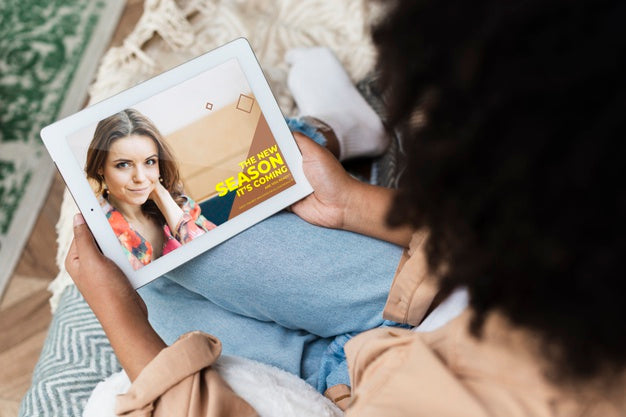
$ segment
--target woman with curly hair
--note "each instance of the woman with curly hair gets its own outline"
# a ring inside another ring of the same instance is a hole
[[[346,416],[626,416],[626,307],[621,259],[624,250],[626,195],[610,185],[623,177],[626,46],[625,3],[617,1],[418,0],[393,2],[373,33],[389,115],[388,126],[402,132],[407,165],[398,191],[382,190],[352,181],[324,151],[305,138],[297,138],[303,154],[304,169],[316,192],[293,207],[295,213],[314,223],[306,214],[317,213],[327,227],[351,230],[407,246],[383,307],[384,318],[417,327],[417,331],[392,326],[344,335],[350,381],[330,387],[328,395],[346,408]],[[220,340],[202,333],[190,333],[168,348],[141,313],[143,304],[120,272],[98,254],[80,217],[75,228],[76,242],[65,264],[100,320],[134,385],[118,402],[118,412],[184,407],[203,415],[252,415],[254,411],[224,385],[210,366],[220,352]],[[256,281],[233,296],[206,293],[196,306],[210,305],[209,297],[217,297],[216,306],[202,309],[204,322],[190,320],[179,326],[214,330],[227,347],[248,322],[242,318],[222,323],[224,310],[253,311],[265,320],[267,333],[255,333],[253,350],[270,346],[263,335],[273,335],[285,345],[280,349],[262,351],[268,358],[287,355],[292,340],[289,331],[320,340],[339,358],[343,352],[324,329],[334,329],[346,321],[340,307],[347,294],[360,293],[361,301],[342,306],[357,318],[373,303],[368,297],[377,280],[355,275],[346,267],[336,279],[312,288],[297,275],[269,286],[279,300],[276,304],[263,297],[244,306],[248,291],[263,294],[265,281]],[[439,327],[431,324],[430,317],[448,304],[438,300],[463,287],[470,296],[465,312]],[[117,276],[107,291],[128,294],[112,315],[91,271],[95,269],[103,276]],[[199,288],[191,278],[193,270],[185,266],[159,285],[164,291],[178,283],[192,293]],[[345,267],[335,257],[331,231],[303,235],[328,250],[331,270]],[[361,256],[361,263],[370,266],[398,263],[389,253],[371,256],[359,242],[350,249]],[[323,354],[300,344],[302,370],[316,368],[323,375]],[[155,327],[168,328],[157,315],[177,298],[161,302],[149,292],[141,293],[156,313]],[[295,306],[292,315],[272,316],[274,304]],[[166,371],[185,363],[189,372],[173,380]],[[223,388],[210,398],[200,381]],[[308,318],[323,330],[294,326]],[[136,318],[123,327],[113,319],[120,316]],[[157,386],[165,389],[139,399],[137,395]],[[164,375],[158,383],[141,376]],[[176,304],[196,302],[197,294]],[[208,404],[224,406],[216,414]],[[310,304],[322,312],[310,312]]]

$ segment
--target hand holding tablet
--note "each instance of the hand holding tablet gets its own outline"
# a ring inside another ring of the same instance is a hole
[[[246,40],[238,39],[43,129],[41,134],[45,144],[104,254],[115,262],[126,274],[135,288],[139,287],[309,194],[312,190],[302,171],[302,158],[251,49]]]

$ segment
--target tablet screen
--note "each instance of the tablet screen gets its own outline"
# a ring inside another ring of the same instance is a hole
[[[233,58],[192,78],[69,135],[67,139],[71,150],[84,171],[106,217],[132,267],[136,270],[190,242],[211,233],[215,228],[295,184],[292,174],[258,104],[237,59]]]

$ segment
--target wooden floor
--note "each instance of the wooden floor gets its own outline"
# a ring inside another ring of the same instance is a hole
[[[37,361],[46,336],[51,317],[48,301],[50,294],[46,288],[58,272],[55,259],[57,249],[55,226],[59,216],[64,187],[62,179],[57,175],[52,185],[40,214],[14,273],[0,302],[0,417],[13,417],[17,416],[21,399],[29,387],[33,369]],[[112,40],[110,46],[120,45],[135,25],[143,11],[143,0],[127,0],[127,4]]]

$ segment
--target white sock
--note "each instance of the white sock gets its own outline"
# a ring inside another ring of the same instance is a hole
[[[379,117],[358,92],[341,64],[330,49],[323,47],[297,48],[287,52],[285,60],[292,65],[288,77],[288,85],[302,115],[315,117],[328,125],[334,130],[340,145],[340,160],[363,156],[375,156],[384,152],[388,145],[389,140]]]

